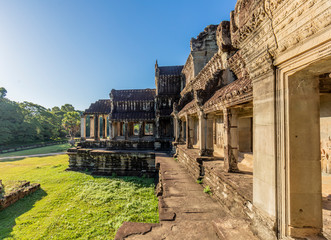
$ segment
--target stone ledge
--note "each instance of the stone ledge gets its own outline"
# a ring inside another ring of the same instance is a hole
[[[34,183],[35,184],[30,184],[30,182],[24,182],[17,190],[12,192],[7,195],[5,195],[1,198],[0,199],[0,210],[2,210],[10,206],[19,200],[30,194],[34,192],[40,188],[40,184]]]

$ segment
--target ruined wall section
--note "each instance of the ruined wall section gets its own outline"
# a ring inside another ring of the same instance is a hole
[[[216,39],[216,34],[218,25],[209,25],[196,38],[192,38],[190,43],[191,51],[182,72],[185,78],[186,86],[195,78],[210,60],[218,51],[218,47]]]

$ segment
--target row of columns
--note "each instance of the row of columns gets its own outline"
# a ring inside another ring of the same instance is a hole
[[[101,137],[104,139],[107,139],[107,126],[108,124],[109,132],[109,139],[114,139],[118,136],[124,136],[125,140],[129,138],[129,121],[119,122],[109,121],[107,124],[107,118],[106,116],[102,116],[102,136],[100,136],[100,129],[99,131],[100,126],[99,124],[100,120],[100,116],[96,114],[91,116],[90,117],[90,138],[97,140]],[[81,137],[86,140],[86,116],[84,115],[81,119]],[[144,136],[144,123],[143,121],[139,121],[139,133],[138,135],[140,138]],[[122,124],[119,128],[118,124]],[[118,132],[122,130],[123,131],[122,133]],[[132,131],[134,131],[133,128]]]
[[[237,165],[239,145],[238,126],[238,115],[235,109],[225,108],[223,109],[224,125],[224,167],[226,171],[231,172],[238,172],[239,170]],[[198,114],[199,123],[197,132],[199,141],[198,144],[199,152],[200,156],[211,156],[213,152],[214,145],[213,138],[214,132],[213,126],[214,122],[213,118],[207,116],[203,111],[199,111]],[[194,120],[192,116],[186,114],[182,122],[176,115],[174,118],[174,124],[175,142],[186,142],[186,147],[189,149],[193,148],[193,141],[195,132],[194,129]]]
[[[104,139],[108,138],[107,137],[107,117],[104,115],[102,115],[102,136],[101,137],[100,135],[100,123],[100,115],[96,114],[90,116],[90,138],[94,138],[96,140],[101,139],[99,138],[102,137]],[[86,115],[83,115],[81,119],[81,138],[86,139],[87,135],[86,128]]]

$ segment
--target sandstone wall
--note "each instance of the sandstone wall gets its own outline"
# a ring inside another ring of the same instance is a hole
[[[320,99],[320,126],[321,132],[320,130],[321,146],[321,151],[322,167],[322,171],[326,173],[331,173],[331,110],[330,106],[331,102],[331,95],[329,94],[327,95],[322,95]]]
[[[4,209],[8,207],[16,202],[21,199],[30,194],[34,192],[40,188],[40,184],[34,183],[36,184],[30,184],[30,182],[24,182],[17,190],[12,192],[7,195],[5,195],[1,198],[0,199],[0,210]]]
[[[78,149],[74,148],[68,150],[69,160],[69,170],[84,171],[88,170],[92,172],[92,174],[106,175],[110,175],[115,174],[121,176],[141,176],[145,175],[147,176],[154,177],[157,173],[155,165],[155,153],[151,152],[143,151],[124,151],[126,150],[118,151],[101,150],[85,149]]]

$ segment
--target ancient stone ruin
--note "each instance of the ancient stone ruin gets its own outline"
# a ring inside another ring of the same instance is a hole
[[[3,186],[1,179],[0,182],[0,210],[4,209],[10,206],[19,200],[30,194],[34,192],[40,188],[40,184],[34,183],[35,184],[30,184],[30,182],[26,181],[19,181],[19,182],[15,184],[17,185],[14,189],[7,193],[4,192],[4,184]]]
[[[195,179],[203,179],[204,186],[209,186],[215,198],[234,213],[251,222],[264,239],[281,239],[287,237],[304,237],[321,234],[329,238],[331,232],[327,225],[331,210],[322,207],[322,200],[331,193],[322,192],[322,180],[330,176],[320,173],[330,173],[331,139],[331,6],[329,0],[239,0],[230,15],[230,21],[224,21],[217,25],[211,25],[191,41],[191,51],[184,66],[155,66],[155,77],[156,89],[130,90],[111,90],[109,99],[96,102],[85,111],[82,120],[82,142],[78,148],[69,150],[70,167],[80,169],[92,167],[94,171],[111,173],[118,170],[132,174],[155,170],[155,163],[151,151],[164,150],[172,151],[180,162]]]

